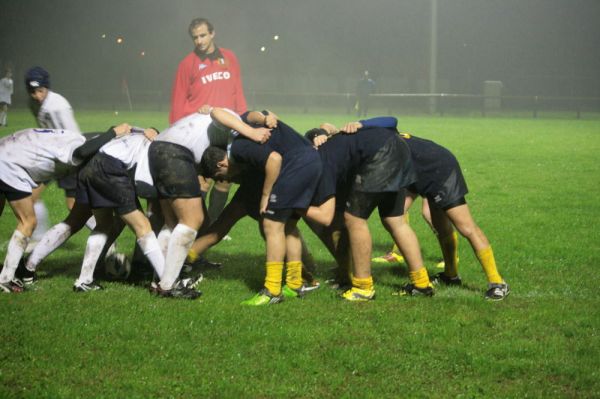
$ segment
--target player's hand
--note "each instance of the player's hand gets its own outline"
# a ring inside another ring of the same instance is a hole
[[[316,149],[317,148],[323,144],[328,141],[329,136],[323,135],[318,135],[320,136],[316,136],[313,140],[313,145]]]
[[[339,132],[339,131],[336,126],[330,123],[324,122],[326,123],[322,123],[319,127],[324,130],[330,135],[338,134]]]
[[[261,197],[259,213],[262,215],[265,214],[268,204],[269,199],[269,195],[262,195]]]
[[[117,137],[120,137],[130,133],[131,131],[131,127],[130,125],[126,123],[123,123],[114,127],[113,128],[113,129]]]
[[[159,134],[158,133],[154,128],[148,128],[144,130],[144,136],[150,141],[154,141],[155,137]]]
[[[199,108],[197,112],[201,114],[204,114],[208,115],[212,111],[213,107],[207,104],[205,104]]]
[[[340,130],[346,133],[351,134],[356,133],[359,129],[363,127],[361,123],[359,122],[350,122],[346,124],[340,129]]]
[[[261,127],[263,128],[255,128],[252,130],[251,137],[252,140],[257,142],[261,144],[265,143],[270,137],[271,135],[271,130],[267,128]]]
[[[265,123],[264,121],[265,126],[272,129],[277,127],[277,123],[278,119],[277,115],[273,113],[270,111],[268,111],[268,115],[265,116]]]

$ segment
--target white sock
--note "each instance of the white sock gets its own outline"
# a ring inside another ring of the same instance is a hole
[[[72,234],[70,226],[63,222],[61,222],[49,229],[42,237],[27,260],[26,267],[29,271],[35,271],[38,265],[50,254],[68,240]]]
[[[179,275],[187,254],[193,243],[196,237],[197,231],[188,226],[180,223],[173,230],[165,259],[165,270],[160,282],[160,287],[164,290],[168,290],[172,288]]]
[[[30,239],[19,231],[15,230],[9,242],[3,268],[0,274],[0,283],[7,283],[13,279],[20,260],[22,257],[29,240]]]
[[[76,280],[75,284],[82,284],[80,283],[90,284],[93,280],[93,276],[96,264],[101,254],[103,248],[108,239],[107,235],[103,233],[95,231],[92,231],[87,241],[86,247],[79,278]]]
[[[163,277],[165,265],[165,260],[158,241],[154,232],[150,231],[150,232],[138,239],[137,242],[139,246],[150,263],[153,267],[155,271],[159,278]]]
[[[6,125],[7,113],[6,111],[0,111],[0,125]]]
[[[161,251],[162,251],[164,257],[166,258],[166,256],[170,239],[172,232],[172,230],[165,225],[166,226],[163,226],[157,237]]]
[[[37,221],[37,225],[32,235],[32,241],[39,241],[48,229],[49,219],[48,215],[48,211],[43,201],[39,200],[34,203],[34,208],[35,214]]]
[[[88,227],[90,231],[94,230],[96,226],[96,221],[94,216],[91,216],[86,222],[86,227]]]

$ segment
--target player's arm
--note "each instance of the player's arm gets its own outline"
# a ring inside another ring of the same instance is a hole
[[[362,127],[366,127],[364,128],[370,127],[391,128],[396,129],[398,121],[396,117],[386,116],[384,117],[377,117],[358,121]]]
[[[278,119],[277,115],[272,112],[268,110],[261,111],[249,111],[242,116],[250,123],[264,126],[268,128],[276,128]]]
[[[220,124],[228,128],[236,131],[242,135],[258,143],[263,143],[267,141],[271,134],[270,129],[264,128],[254,128],[239,119],[239,117],[224,109],[215,107],[211,112],[211,118]]]
[[[268,202],[273,186],[279,175],[281,170],[282,158],[280,154],[276,151],[272,151],[269,156],[265,164],[265,177],[260,204],[260,213],[263,214],[266,210]]]
[[[346,123],[340,130],[345,133],[350,133],[348,134],[356,133],[359,129],[364,128],[372,127],[387,128],[396,129],[397,125],[397,118],[393,117],[376,117],[369,119]]]
[[[314,128],[305,133],[305,138],[307,139],[312,143],[315,148],[317,148],[326,142],[331,135],[328,132],[328,131],[322,128]],[[322,124],[322,126],[326,124]]]
[[[114,138],[130,133],[131,129],[130,125],[124,123],[120,125],[113,127],[104,133],[99,133],[95,135],[80,146],[75,149],[73,153],[73,158],[79,161],[83,161],[90,158],[105,144]]]

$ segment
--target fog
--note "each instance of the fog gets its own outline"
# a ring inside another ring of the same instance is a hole
[[[168,105],[172,82],[177,64],[194,47],[186,29],[194,17],[207,17],[215,26],[217,45],[232,49],[239,58],[247,97],[261,92],[296,93],[353,93],[362,71],[369,70],[376,83],[378,93],[429,93],[431,22],[432,4],[437,3],[437,92],[481,94],[484,80],[502,81],[505,95],[600,96],[600,0],[373,0],[368,2],[349,0],[206,0],[202,1],[116,0],[91,1],[79,0],[0,0],[0,65],[13,67],[17,100],[25,97],[21,76],[29,66],[40,65],[50,71],[53,87],[89,102],[121,93],[124,83],[138,98]],[[119,45],[115,39],[120,36],[125,40]]]

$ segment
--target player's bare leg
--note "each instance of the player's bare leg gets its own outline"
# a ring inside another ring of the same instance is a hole
[[[263,227],[266,243],[266,271],[265,286],[273,296],[279,296],[281,293],[281,285],[283,269],[283,264],[286,254],[286,247],[285,224],[281,222],[265,218],[263,221]]]
[[[487,238],[483,232],[477,225],[472,217],[467,204],[463,204],[446,210],[446,214],[457,229],[470,243],[487,277],[489,289],[485,296],[490,299],[499,300],[503,299],[509,292],[508,287],[498,272],[494,255],[492,248]]]
[[[429,296],[433,295],[432,285],[431,285],[427,271],[424,265],[419,243],[416,234],[407,222],[403,214],[402,216],[387,217],[382,220],[384,226],[392,236],[396,244],[404,256],[409,268],[409,276],[411,283],[403,288],[400,294],[405,294],[412,295],[421,294]]]
[[[14,278],[17,267],[25,251],[28,242],[36,226],[36,219],[33,204],[33,196],[28,196],[19,200],[9,201],[9,204],[12,209],[14,214],[17,219],[17,226],[9,242],[3,268],[0,274],[0,283],[4,286],[10,285]],[[12,291],[19,291],[18,287],[22,289],[22,283]],[[11,292],[3,287],[2,290]]]
[[[437,234],[444,261],[444,272],[440,275],[438,273],[438,278],[443,282],[450,285],[460,285],[461,281],[458,275],[458,236],[454,229],[453,225],[446,212],[440,208],[431,207],[431,211],[432,223]]]
[[[370,262],[372,250],[372,241],[367,220],[353,215],[345,211],[344,216],[345,224],[348,230],[350,245],[354,267],[354,272],[351,279],[353,287],[342,294],[343,298],[353,301],[361,301],[373,299],[375,294]]]

